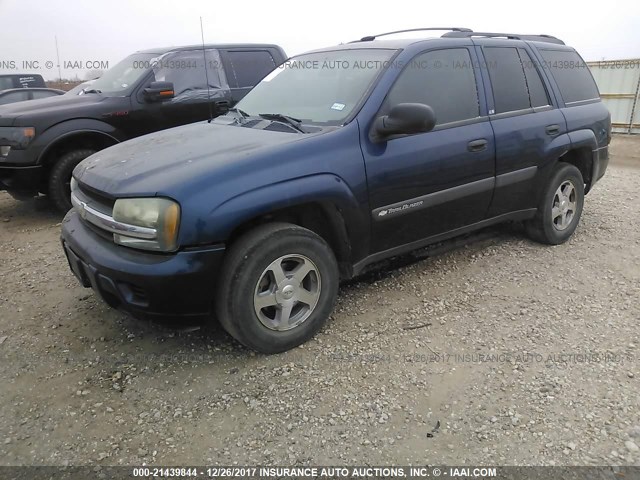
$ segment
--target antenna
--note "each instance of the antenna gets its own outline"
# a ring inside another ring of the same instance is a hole
[[[202,17],[200,17],[200,22],[202,43],[202,47],[204,64],[205,74],[207,89],[207,99],[209,115],[209,123],[212,121],[213,117],[211,102],[210,89],[208,77],[208,68],[206,54],[204,39],[203,26]]]
[[[59,79],[59,81],[62,81],[60,65],[60,59],[58,46],[57,35],[53,38],[55,38],[55,42],[57,59],[57,64]]]

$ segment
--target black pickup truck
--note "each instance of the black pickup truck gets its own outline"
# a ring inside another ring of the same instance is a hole
[[[268,44],[219,44],[151,49],[132,54],[114,66],[77,96],[66,95],[0,107],[0,190],[6,190],[16,198],[28,198],[39,193],[48,194],[61,211],[71,209],[70,196],[71,172],[80,161],[97,151],[129,139],[168,128],[204,120],[224,113],[237,102],[266,75],[286,60],[282,47]]]

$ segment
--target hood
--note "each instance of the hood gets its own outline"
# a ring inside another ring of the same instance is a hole
[[[87,94],[83,95],[60,95],[46,98],[13,103],[0,106],[0,125],[12,124],[16,124],[17,119],[25,120],[30,119],[35,117],[40,118],[54,117],[76,118],[82,115],[83,108],[95,110],[95,106],[103,103],[108,104],[112,98],[97,94]]]
[[[238,126],[201,122],[146,135],[108,148],[89,157],[79,164],[74,171],[74,177],[81,182],[112,197],[164,195],[176,198],[182,189],[188,190],[191,185],[208,177],[220,177],[225,170],[246,170],[262,154],[272,153],[283,145],[304,140],[312,135],[262,130]]]

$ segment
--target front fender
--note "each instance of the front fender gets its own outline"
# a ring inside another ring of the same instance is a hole
[[[335,174],[323,173],[298,178],[265,186],[246,192],[227,200],[208,212],[208,218],[196,220],[197,237],[208,238],[215,242],[227,240],[235,229],[244,223],[274,211],[305,204],[331,204],[336,208],[343,218],[354,259],[366,252],[368,235],[361,234],[369,231],[368,218],[361,213],[367,210],[361,206],[353,192],[344,180]],[[183,244],[191,244],[197,239],[183,238]]]
[[[110,138],[116,143],[122,142],[127,139],[124,133],[105,122],[93,119],[75,119],[56,124],[37,136],[30,148],[34,148],[34,155],[37,160],[37,164],[41,164],[47,153],[56,143],[71,136],[86,133],[98,133]]]

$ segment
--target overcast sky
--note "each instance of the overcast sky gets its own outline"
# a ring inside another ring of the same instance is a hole
[[[280,44],[291,55],[352,40],[365,35],[400,29],[430,26],[462,26],[478,31],[500,31],[524,33],[545,33],[557,36],[578,50],[586,60],[640,58],[640,0],[628,0],[597,2],[530,1],[526,2],[453,0],[442,2],[413,1],[367,2],[357,3],[346,0],[296,1],[237,0],[224,2],[213,0],[90,0],[0,0],[0,72],[23,73],[23,61],[37,61],[39,68],[29,70],[50,79],[58,77],[55,41],[57,35],[61,61],[87,64],[87,60],[107,62],[112,65],[134,51],[147,48],[201,43],[199,17],[203,17],[205,42],[263,42]],[[62,71],[63,77],[85,77],[86,69],[73,68]]]

